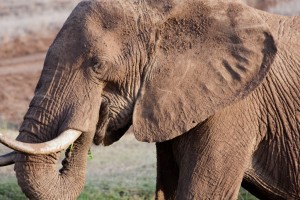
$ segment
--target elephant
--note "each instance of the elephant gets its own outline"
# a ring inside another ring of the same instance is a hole
[[[300,18],[280,16],[257,10],[238,0],[134,0],[127,1],[91,0],[80,2],[71,13],[48,50],[40,78],[16,141],[0,133],[0,141],[15,151],[0,157],[0,165],[13,164],[20,187],[29,199],[76,199],[84,186],[88,151],[92,144],[107,146],[119,140],[132,124],[135,139],[144,142],[155,142],[157,151],[157,176],[156,199],[236,199],[241,185],[259,198],[266,199],[300,199],[299,162],[300,98]],[[60,152],[66,149],[62,167],[58,172],[56,167]]]

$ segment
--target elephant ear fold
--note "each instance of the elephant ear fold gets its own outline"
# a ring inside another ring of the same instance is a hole
[[[174,8],[170,13],[164,24],[159,28],[161,35],[157,45],[155,62],[148,70],[134,109],[133,126],[136,138],[141,141],[159,142],[171,139],[188,131],[224,107],[232,104],[246,96],[257,87],[266,75],[273,61],[276,51],[276,47],[272,36],[267,26],[254,9],[242,4],[234,3],[224,3],[212,0],[205,3],[183,4]]]

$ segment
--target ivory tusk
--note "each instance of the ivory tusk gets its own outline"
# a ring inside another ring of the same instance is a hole
[[[74,129],[69,129],[60,134],[57,138],[53,139],[53,140],[42,143],[27,143],[18,141],[11,139],[4,135],[0,133],[0,143],[1,143],[10,148],[16,151],[34,155],[42,155],[54,153],[64,150],[77,140],[82,133],[81,131],[73,130]]]
[[[5,155],[0,156],[0,167],[5,166],[11,165],[15,163],[15,157],[16,153],[15,151],[10,153],[9,153]]]

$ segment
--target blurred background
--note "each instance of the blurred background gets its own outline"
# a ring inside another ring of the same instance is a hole
[[[67,17],[80,0],[0,0],[0,131],[12,137],[16,137],[18,128],[27,109],[40,74],[47,49],[60,29]],[[108,147],[92,147],[93,159],[90,159],[89,163],[87,183],[80,199],[153,199],[154,195],[156,167],[155,160],[155,145],[137,142],[132,134],[127,134],[118,142]],[[262,10],[283,15],[300,15],[300,0],[242,0],[247,4]],[[13,199],[26,199],[19,189],[14,175],[13,166],[0,168],[0,200]],[[241,189],[239,199],[255,199],[251,194]],[[0,154],[10,152],[0,144]]]

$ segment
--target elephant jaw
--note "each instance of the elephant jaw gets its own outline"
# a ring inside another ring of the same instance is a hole
[[[97,145],[101,144],[105,146],[108,146],[119,140],[126,132],[129,129],[130,125],[124,127],[116,130],[110,130],[108,125],[109,123],[109,119],[105,120],[107,121],[101,121],[98,125],[93,141],[95,145]]]
[[[97,125],[95,135],[93,141],[95,145],[99,145],[101,144],[105,146],[108,146],[117,141],[124,135],[131,125],[131,123],[128,123],[123,127],[116,129],[111,128],[112,126],[110,125],[111,121],[110,111],[109,110],[109,106],[107,102],[103,101],[101,105],[99,117],[99,121]]]

